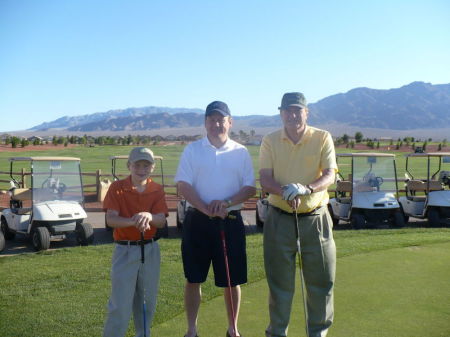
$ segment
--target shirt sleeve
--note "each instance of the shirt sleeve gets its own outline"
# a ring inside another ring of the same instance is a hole
[[[252,161],[252,159],[247,149],[245,149],[244,154],[244,173],[243,186],[250,186],[255,187],[255,182],[254,171]]]
[[[273,161],[272,148],[269,137],[265,136],[266,137],[263,137],[260,149],[259,158],[259,169],[273,169]]]
[[[181,156],[177,170],[174,180],[175,183],[182,181],[189,183],[191,186],[193,183],[193,169],[192,164],[190,159],[191,157],[190,152],[190,146],[188,145],[184,150]]]
[[[334,144],[330,133],[326,131],[326,133],[322,150],[321,157],[321,168],[322,170],[327,169],[334,169],[336,173],[337,169],[336,158]]]

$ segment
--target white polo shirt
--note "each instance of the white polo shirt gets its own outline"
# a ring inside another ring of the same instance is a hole
[[[230,139],[220,148],[214,147],[207,138],[207,136],[188,145],[184,150],[181,157],[175,178],[175,182],[183,181],[191,185],[198,194],[202,201],[208,204],[213,200],[225,200],[230,198],[238,192],[243,186],[255,186],[254,172],[251,158],[246,147]],[[235,205],[229,209],[231,210],[242,208],[242,205]]]

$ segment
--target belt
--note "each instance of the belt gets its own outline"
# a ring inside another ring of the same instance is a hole
[[[303,213],[297,213],[297,216],[302,217],[306,216],[310,216],[319,215],[315,213],[325,206],[320,206],[316,208],[309,212]],[[295,212],[288,212],[281,209],[272,205],[270,205],[271,207],[279,213],[291,216],[295,216]]]
[[[235,216],[240,214],[241,210],[232,210],[228,212],[228,216],[230,215]],[[197,209],[193,207],[188,207],[188,211],[197,212],[202,214],[206,216],[206,215]]]
[[[150,238],[152,239],[142,240],[144,241],[139,240],[135,241],[127,240],[119,240],[115,241],[116,244],[123,245],[141,245],[141,243],[142,241],[144,245],[150,243],[156,242],[159,239],[157,238]]]

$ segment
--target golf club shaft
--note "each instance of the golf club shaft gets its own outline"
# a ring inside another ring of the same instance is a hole
[[[299,226],[297,209],[295,209],[295,220],[296,228],[297,244],[297,248],[299,260],[299,266],[301,285],[301,291],[304,309],[304,313],[305,325],[306,336],[309,337],[308,322],[307,306],[305,294],[305,289],[303,271],[302,261],[301,244]]]
[[[144,268],[145,262],[145,255],[144,236],[144,232],[140,232],[141,238],[141,243],[140,241],[141,252],[141,259],[142,267],[141,274],[143,289],[143,319],[144,337],[147,337],[147,333],[146,335],[147,330],[146,309],[145,288]]]
[[[220,233],[222,242],[224,258],[227,280],[227,286],[229,294],[231,312],[232,320],[232,337],[236,337],[236,332],[234,327],[235,325],[235,315],[234,308],[232,291],[231,286],[231,280],[230,276],[228,259],[227,254],[227,250],[225,236],[225,231],[224,229],[226,220],[221,218],[220,223]]]

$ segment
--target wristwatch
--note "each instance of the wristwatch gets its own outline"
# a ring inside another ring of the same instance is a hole
[[[309,185],[305,185],[307,186],[305,187],[309,189],[311,193],[314,193],[314,191],[312,187],[310,186],[312,185],[307,184]]]

